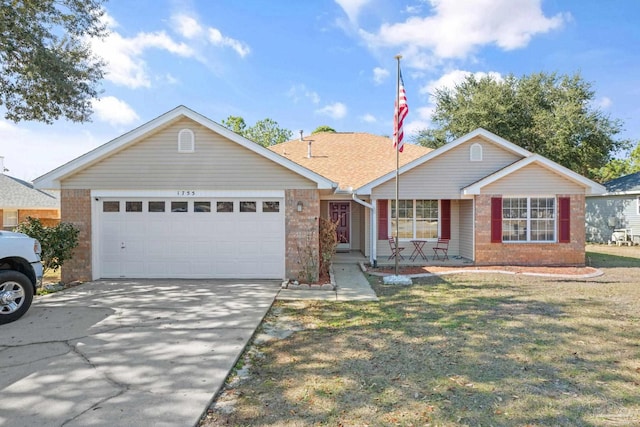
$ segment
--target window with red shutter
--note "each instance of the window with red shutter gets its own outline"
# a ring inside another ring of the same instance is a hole
[[[378,240],[384,240],[388,239],[388,200],[377,200],[377,213],[378,219],[377,223],[378,227]]]
[[[570,197],[559,197],[559,243],[570,243],[570,218],[571,214],[570,203]]]
[[[440,200],[441,216],[441,221],[440,238],[445,239],[451,239],[451,201],[447,199],[447,200]]]
[[[491,243],[502,243],[502,197],[492,197],[491,200]]]

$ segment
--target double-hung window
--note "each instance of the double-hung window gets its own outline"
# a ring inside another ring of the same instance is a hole
[[[554,197],[504,197],[502,200],[502,242],[554,242],[556,239],[556,202]]]
[[[438,200],[399,200],[397,211],[395,200],[391,200],[390,206],[391,212],[390,231],[390,235],[395,236],[397,229],[399,239],[436,239],[438,236]]]

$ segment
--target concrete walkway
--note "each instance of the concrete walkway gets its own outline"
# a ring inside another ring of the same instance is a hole
[[[336,286],[336,290],[326,289],[282,289],[279,293],[276,299],[281,300],[313,300],[336,301],[378,301],[377,297],[366,278],[364,274],[357,263],[351,262],[338,263],[333,262],[333,273]]]

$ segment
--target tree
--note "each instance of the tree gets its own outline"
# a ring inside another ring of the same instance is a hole
[[[417,143],[434,148],[441,146],[479,127],[484,128],[530,151],[544,156],[574,171],[591,178],[597,179],[599,170],[611,160],[612,154],[629,147],[630,141],[615,138],[622,130],[622,123],[609,117],[593,105],[595,91],[577,74],[572,76],[540,73],[518,78],[510,74],[502,81],[489,76],[478,78],[471,75],[452,89],[437,89],[435,93],[436,105],[432,118],[435,128],[420,131],[414,139]]]
[[[632,150],[627,158],[617,158],[612,160],[599,170],[598,177],[601,182],[605,182],[636,172],[640,172],[640,143],[637,143],[635,149]]]
[[[277,122],[269,118],[258,121],[254,126],[247,127],[243,117],[231,116],[221,121],[222,125],[244,137],[266,147],[290,140],[293,134],[291,130],[280,128]]]
[[[327,125],[320,125],[322,126],[318,126],[312,133],[313,134],[324,132],[336,133],[336,130]]]
[[[29,217],[23,222],[16,227],[15,231],[22,233],[36,239],[40,242],[42,249],[41,258],[44,272],[51,270],[56,271],[63,265],[65,261],[71,258],[73,253],[74,248],[78,245],[78,238],[79,230],[73,224],[67,223],[60,223],[53,227],[45,227],[38,218]]]
[[[62,117],[75,122],[89,122],[92,111],[91,101],[97,96],[97,85],[103,76],[103,62],[94,56],[88,44],[89,37],[103,37],[106,33],[106,28],[100,19],[104,13],[102,6],[105,0],[33,0],[29,1],[4,1],[0,3],[0,105],[6,108],[5,118],[13,121],[34,120],[51,124],[55,120]]]

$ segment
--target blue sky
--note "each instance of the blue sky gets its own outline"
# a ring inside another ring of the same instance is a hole
[[[105,5],[110,34],[105,40],[92,42],[95,50],[108,64],[92,123],[78,124],[62,121],[50,125],[0,120],[0,152],[9,175],[30,180],[182,104],[218,122],[231,115],[243,117],[249,125],[268,117],[298,135],[299,129],[308,134],[319,125],[328,125],[339,131],[361,131],[387,135],[392,134],[396,71],[395,54],[404,55],[401,64],[410,111],[405,123],[405,135],[429,126],[433,88],[453,85],[469,73],[493,73],[497,78],[512,73],[518,76],[542,71],[569,74],[577,72],[594,85],[596,107],[625,123],[624,137],[637,142],[640,138],[640,0],[318,0],[308,1],[274,0],[213,1],[207,0],[111,0]]]

